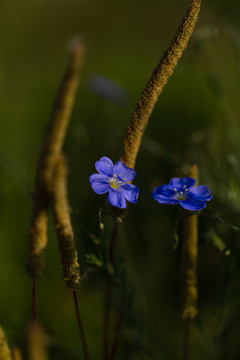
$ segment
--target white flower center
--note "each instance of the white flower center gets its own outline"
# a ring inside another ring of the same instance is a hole
[[[109,178],[109,183],[111,187],[115,189],[119,189],[119,188],[123,183],[124,185],[124,182],[118,179],[116,174],[113,174],[115,175],[111,178]]]

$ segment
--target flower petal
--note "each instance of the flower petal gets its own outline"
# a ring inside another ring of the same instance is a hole
[[[188,177],[183,178],[179,178],[175,177],[177,178],[172,178],[169,183],[172,187],[178,189],[176,190],[181,191],[185,189],[186,188],[188,189],[195,185],[196,181],[194,178]]]
[[[114,167],[114,174],[116,174],[119,179],[126,182],[131,181],[136,177],[136,171],[126,166],[123,162],[119,161],[117,161]]]
[[[95,163],[95,167],[96,169],[100,174],[105,175],[109,177],[112,177],[113,175],[113,165],[112,161],[108,158],[106,157],[102,157],[100,160]]]
[[[197,199],[195,200],[207,201],[211,200],[213,196],[211,194],[210,190],[207,186],[203,185],[199,185],[191,189],[189,193],[188,193],[191,197],[192,198]]]
[[[170,185],[160,185],[155,188],[153,192],[157,195],[162,195],[160,196],[168,197],[172,198],[176,193]]]
[[[99,174],[92,174],[89,178],[90,183],[92,188],[95,193],[99,194],[103,194],[109,191],[110,185],[108,180],[106,176]]]
[[[177,205],[179,202],[179,200],[171,198],[172,197],[167,197],[160,195],[159,195],[154,192],[152,194],[153,199],[154,199],[160,203],[160,204],[164,204]]]
[[[184,209],[193,211],[200,210],[206,207],[206,203],[203,201],[198,200],[191,198],[187,198],[187,199],[179,201],[179,203]]]
[[[126,201],[122,192],[119,190],[114,189],[110,188],[109,191],[107,199],[108,203],[113,206],[120,208],[126,208]]]
[[[139,195],[139,188],[137,186],[130,184],[126,184],[122,185],[120,190],[124,196],[126,200],[127,200],[132,203],[136,203]]]

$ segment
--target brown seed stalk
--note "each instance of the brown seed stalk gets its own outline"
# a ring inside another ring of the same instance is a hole
[[[30,325],[28,336],[28,358],[31,360],[48,360],[49,358],[48,350],[46,344],[46,336],[42,328],[38,326],[38,327],[34,328]]]
[[[138,153],[142,137],[150,116],[161,92],[164,86],[167,82],[182,55],[183,52],[187,45],[196,23],[200,9],[201,0],[193,0],[179,28],[170,45],[154,70],[151,77],[141,95],[134,112],[133,113],[124,138],[120,159],[122,161],[130,168],[134,168],[137,154]]]
[[[57,237],[62,265],[63,277],[65,281],[67,286],[70,290],[75,291],[78,286],[80,282],[80,265],[79,267],[77,252],[75,246],[74,239],[74,235],[72,227],[71,220],[69,213],[69,209],[67,193],[67,171],[66,160],[63,154],[58,158],[55,169],[52,191],[52,206],[55,226],[55,230]]]
[[[84,52],[84,47],[82,41],[75,40],[72,45],[70,57],[68,65],[57,95],[50,120],[45,136],[41,152],[39,158],[35,180],[33,199],[31,223],[30,228],[30,238],[27,263],[27,270],[29,275],[35,278],[42,275],[45,264],[44,255],[45,249],[47,242],[47,228],[49,200],[49,194],[52,184],[53,173],[56,161],[61,151],[72,110],[78,85],[78,74],[83,60]]]
[[[12,349],[13,359],[16,360],[22,360],[22,356],[20,351],[18,347],[13,347]]]

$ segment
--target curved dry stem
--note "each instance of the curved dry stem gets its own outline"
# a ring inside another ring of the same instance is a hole
[[[140,146],[141,140],[154,106],[164,86],[167,82],[182,55],[183,52],[187,45],[196,23],[200,9],[201,0],[193,0],[179,28],[170,45],[154,70],[151,77],[142,93],[140,98],[130,120],[123,143],[120,160],[124,162],[129,168],[134,168],[137,154]]]
[[[49,200],[49,191],[51,190],[53,173],[55,166],[56,160],[61,151],[74,102],[78,84],[78,73],[83,59],[84,51],[84,47],[81,41],[75,40],[72,46],[70,58],[65,74],[61,83],[47,130],[45,136],[37,167],[34,190],[30,231],[30,239],[27,263],[27,270],[29,275],[33,277],[37,277],[41,275],[45,266],[44,253],[47,242],[47,227]]]
[[[80,281],[80,265],[79,267],[77,252],[75,246],[74,239],[74,235],[71,222],[69,211],[68,199],[67,194],[67,171],[66,160],[63,154],[59,158],[56,164],[54,177],[53,181],[52,196],[52,204],[54,219],[55,226],[55,230],[57,237],[61,260],[63,273],[63,277],[65,281],[67,286],[70,290],[75,291],[79,285]]]

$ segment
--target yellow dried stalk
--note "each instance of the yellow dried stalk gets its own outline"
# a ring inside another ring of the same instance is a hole
[[[78,286],[80,282],[80,265],[79,267],[77,252],[75,246],[74,239],[74,235],[72,227],[71,220],[69,213],[69,209],[67,193],[67,170],[66,161],[63,153],[59,158],[56,164],[54,178],[53,182],[52,197],[52,206],[53,210],[55,227],[55,231],[57,236],[61,260],[63,273],[63,277],[65,281],[67,286],[70,290],[75,291]]]
[[[154,70],[151,77],[141,95],[134,112],[133,113],[124,138],[120,159],[122,161],[130,168],[134,168],[137,154],[140,146],[141,140],[154,106],[164,86],[167,82],[188,43],[190,37],[193,32],[198,16],[200,9],[201,0],[193,0],[180,26],[169,47],[160,60],[157,66]]]
[[[49,194],[52,184],[52,179],[56,161],[61,151],[72,110],[78,85],[78,75],[83,59],[85,49],[81,41],[75,40],[72,45],[69,63],[59,89],[57,97],[54,104],[53,111],[45,136],[38,163],[35,181],[32,210],[32,215],[30,229],[30,239],[27,263],[27,269],[29,276],[36,277],[41,276],[45,265],[44,254],[47,241],[47,228],[49,200]]]
[[[49,356],[46,344],[46,336],[43,331],[41,327],[37,326],[39,327],[33,328],[31,325],[29,329],[28,340],[28,359],[31,360],[49,360]]]
[[[184,217],[183,230],[183,241],[182,245],[183,257],[183,279],[184,299],[182,314],[183,319],[191,319],[195,317],[197,313],[197,300],[198,296],[197,279],[197,269],[198,247],[198,215],[192,215]],[[198,169],[195,164],[190,171],[190,177],[196,179],[196,186],[198,183]]]
[[[15,347],[12,348],[13,359],[16,360],[22,360],[21,352],[20,352],[19,348]]]
[[[11,353],[6,340],[4,333],[2,328],[0,326],[0,360],[12,360],[12,358]]]

